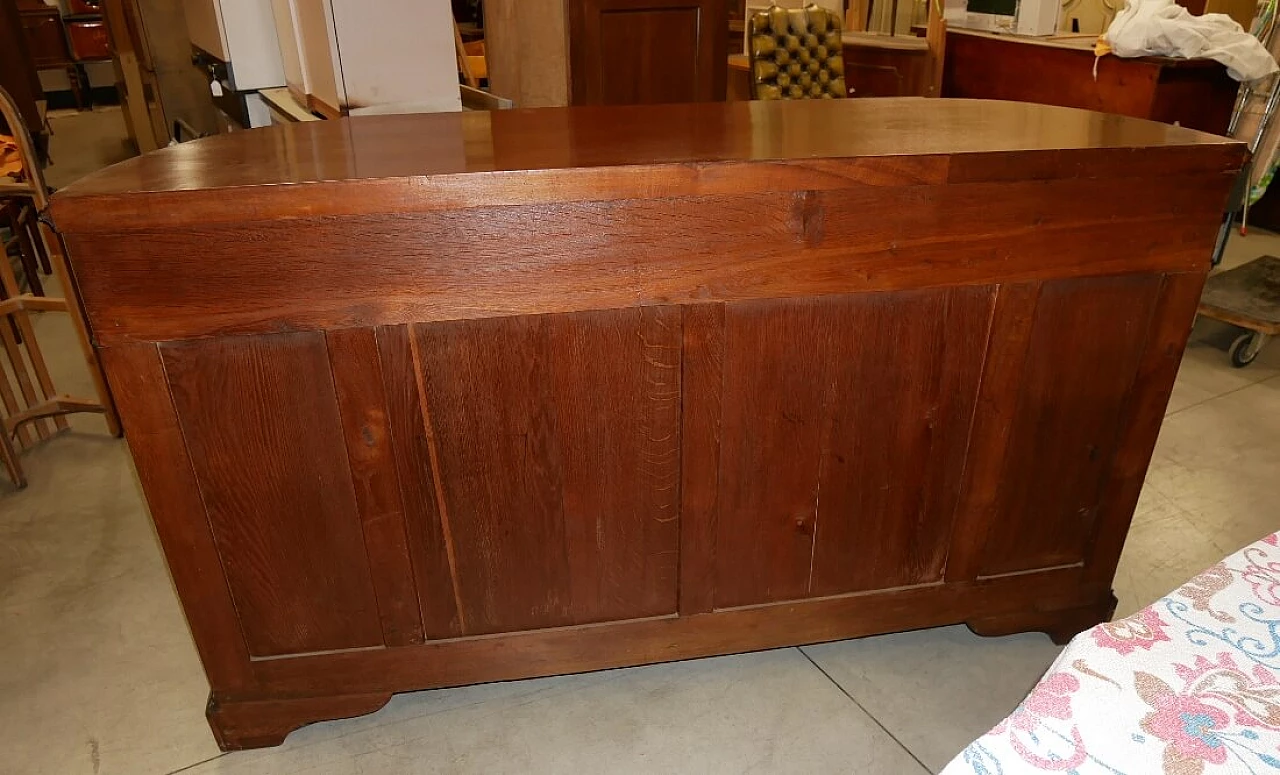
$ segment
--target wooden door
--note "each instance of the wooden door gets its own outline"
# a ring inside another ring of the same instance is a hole
[[[652,104],[724,100],[727,74],[727,33],[725,0],[571,0],[569,18],[570,67],[572,99],[574,105],[599,104]]]

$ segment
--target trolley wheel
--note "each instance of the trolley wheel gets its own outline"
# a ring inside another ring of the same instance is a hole
[[[1230,346],[1229,355],[1232,366],[1236,368],[1244,368],[1254,361],[1262,348],[1261,337],[1255,332],[1242,334],[1236,338]]]

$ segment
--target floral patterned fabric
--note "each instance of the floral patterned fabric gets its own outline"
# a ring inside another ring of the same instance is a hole
[[[1029,696],[1007,719],[969,746],[944,769],[943,775],[1014,775],[1018,773],[1056,772],[1080,775],[1202,775],[1280,773],[1280,534],[1275,534],[1236,553],[1156,603],[1132,616],[1082,632],[1069,644]]]

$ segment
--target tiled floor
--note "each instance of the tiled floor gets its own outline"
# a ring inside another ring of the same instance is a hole
[[[104,437],[100,418],[77,418],[74,431],[42,445],[24,457],[32,485],[21,493],[0,482],[0,774],[276,773],[783,772],[914,773],[937,770],[961,747],[1009,712],[1059,651],[1041,634],[985,640],[957,627],[755,654],[573,676],[400,695],[376,715],[303,728],[278,749],[220,755],[202,719],[206,685],[147,520],[123,443]],[[1280,525],[1280,344],[1246,370],[1231,370],[1223,350],[1231,331],[1202,320],[1185,360],[1116,582],[1122,615],[1144,605],[1219,558]],[[84,155],[63,144],[69,136],[90,137],[120,117],[108,113],[57,120],[54,153],[68,177],[118,153],[111,142],[98,142]],[[89,389],[64,319],[46,314],[38,323],[56,374],[74,392]],[[1280,237],[1258,234],[1232,242],[1229,263],[1280,250]]]

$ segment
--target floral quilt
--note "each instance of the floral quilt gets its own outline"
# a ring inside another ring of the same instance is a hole
[[[1079,634],[1067,647],[1031,693],[1009,717],[964,750],[943,771],[943,775],[1008,775],[1044,772],[1121,775],[1146,774],[1199,775],[1280,773],[1280,532],[1243,549],[1140,612]]]

